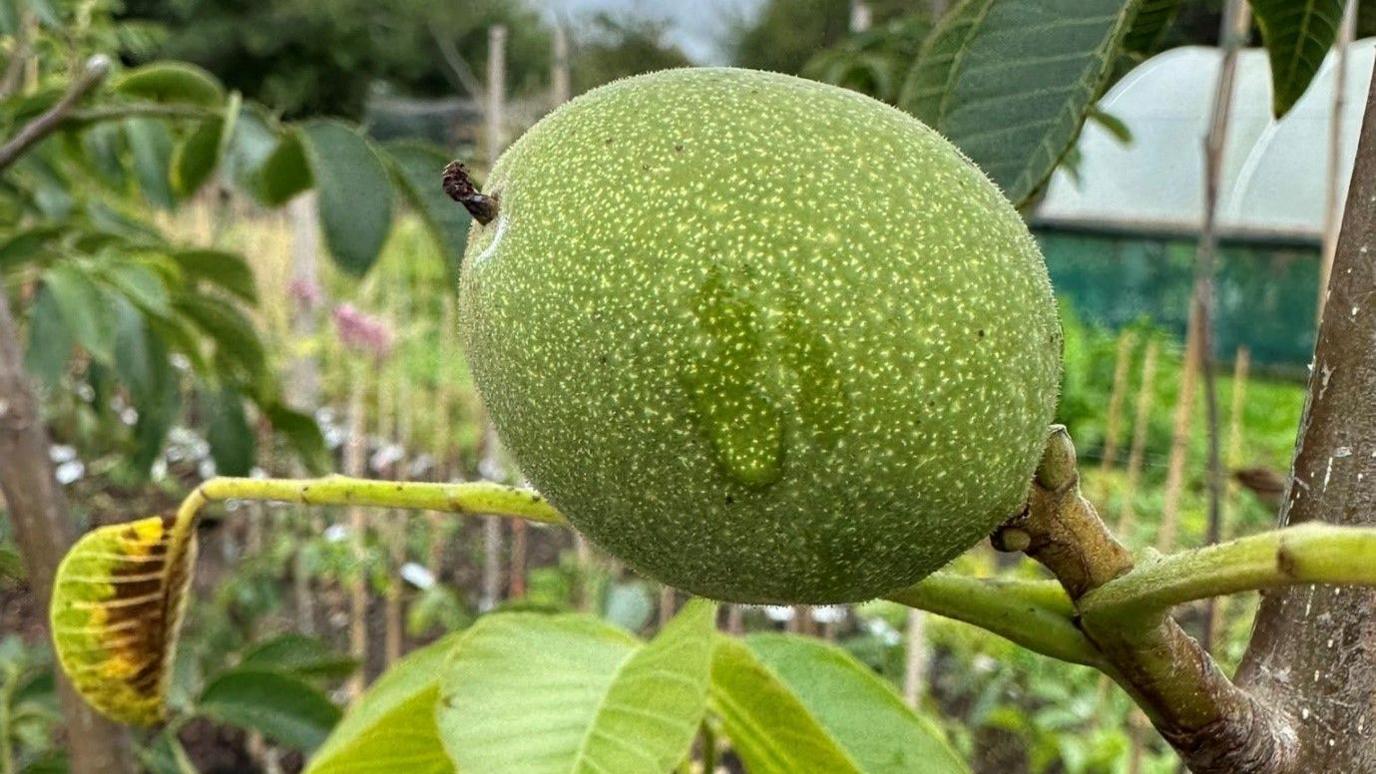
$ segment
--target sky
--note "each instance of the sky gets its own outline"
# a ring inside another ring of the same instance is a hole
[[[721,64],[726,60],[720,45],[724,32],[733,18],[747,17],[762,4],[762,0],[535,0],[555,13],[575,17],[602,11],[617,13],[632,13],[642,16],[664,20],[670,23],[669,38],[700,64]]]

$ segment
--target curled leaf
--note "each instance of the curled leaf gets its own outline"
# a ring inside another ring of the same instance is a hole
[[[193,519],[165,516],[95,529],[80,539],[60,565],[55,581],[50,612],[55,650],[62,667],[79,694],[96,709],[116,721],[133,725],[152,725],[163,719],[165,696],[196,550]]]

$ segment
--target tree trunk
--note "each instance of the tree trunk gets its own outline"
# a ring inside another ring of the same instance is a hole
[[[1376,164],[1376,90],[1369,93],[1326,305],[1309,382],[1308,398],[1292,469],[1292,481],[1279,519],[1283,525],[1314,521],[1351,525],[1376,525],[1376,344]],[[1376,589],[1328,586],[1291,588],[1266,594],[1258,614],[1254,634],[1238,675],[1239,683],[1288,712],[1302,752],[1294,771],[1372,773],[1376,767]]]
[[[78,535],[66,509],[65,499],[54,478],[47,435],[41,419],[38,403],[23,368],[17,326],[12,316],[4,292],[0,288],[0,491],[4,496],[30,588],[41,609],[46,609],[57,566]],[[100,716],[76,695],[59,669],[58,686],[72,772],[76,774],[121,774],[135,771],[128,731]]]

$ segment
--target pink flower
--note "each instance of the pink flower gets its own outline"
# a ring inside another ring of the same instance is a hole
[[[308,278],[298,277],[293,279],[289,285],[288,292],[290,297],[308,311],[318,308],[323,300],[323,291],[319,284]]]
[[[390,353],[394,343],[393,333],[381,319],[358,310],[352,304],[344,303],[334,309],[333,317],[340,340],[348,348],[371,355],[378,360],[384,360]]]

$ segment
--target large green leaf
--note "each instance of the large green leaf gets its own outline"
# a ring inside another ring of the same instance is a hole
[[[8,239],[0,243],[0,272],[10,269],[39,258],[47,254],[49,244],[57,237],[61,235],[61,229],[53,226],[39,226],[14,232]]]
[[[29,317],[28,345],[25,352],[25,369],[42,384],[50,388],[57,388],[72,353],[75,342],[53,294],[47,286],[40,288],[31,309]]]
[[[171,183],[177,195],[184,198],[195,194],[211,176],[219,162],[222,149],[222,131],[225,123],[218,118],[202,122],[176,146],[171,162]]]
[[[161,451],[167,435],[180,410],[180,393],[177,373],[170,362],[166,345],[150,324],[151,320],[127,303],[116,303],[115,371],[121,382],[127,387],[132,403],[138,414],[134,429],[135,450],[129,462],[137,473],[146,474]]]
[[[17,0],[0,0],[0,36],[11,37],[15,35],[19,27],[19,11],[17,5]]]
[[[257,290],[253,271],[244,258],[236,253],[211,249],[190,249],[173,252],[170,256],[188,277],[209,282],[250,303],[257,303]]]
[[[364,137],[352,128],[339,122],[322,120],[307,123],[302,130],[302,143],[318,194],[319,217],[327,245],[338,266],[354,276],[363,276],[377,259],[389,233],[392,221],[392,197],[391,180],[379,157]]]
[[[963,0],[941,21],[928,39],[900,95],[900,105],[946,136],[990,176],[1019,207],[1036,193],[1077,138],[1087,114],[1113,67],[1140,0]]]
[[[320,689],[301,679],[278,671],[242,667],[229,670],[219,675],[207,685],[197,704],[197,711],[216,720],[261,733],[282,745],[304,751],[313,750],[323,742],[340,719],[341,712]]]
[[[1183,0],[1141,0],[1140,8],[1125,39],[1123,47],[1127,51],[1148,55],[1155,53],[1181,6]]]
[[[311,416],[294,410],[278,402],[268,402],[260,406],[277,432],[283,435],[308,470],[314,474],[323,474],[331,469],[332,459],[318,425]]]
[[[384,149],[400,187],[405,193],[412,206],[419,212],[438,248],[448,270],[450,279],[454,281],[465,247],[471,218],[463,207],[457,206],[443,191],[439,183],[440,175],[449,158],[441,149],[425,143],[404,141],[387,144]]]
[[[124,260],[116,260],[110,265],[102,268],[101,275],[104,280],[138,307],[152,314],[163,315],[170,313],[170,303],[168,290],[162,278],[154,271],[145,265]]]
[[[722,718],[727,735],[752,774],[767,774],[800,771],[854,772],[892,774],[919,771],[929,774],[967,774],[968,768],[952,751],[934,725],[914,714],[882,680],[844,651],[813,639],[776,635],[756,635],[742,642],[723,638],[719,643],[713,661],[712,706]]]
[[[331,680],[343,679],[356,671],[358,665],[353,659],[336,651],[319,639],[291,633],[281,635],[260,643],[243,655],[240,665],[285,672],[308,679]]]
[[[359,774],[375,772],[405,771],[409,774],[452,774],[456,770],[441,744],[436,720],[439,686],[445,661],[468,633],[459,631],[411,654],[394,665],[375,682],[352,707],[308,764],[306,774]]]
[[[116,92],[128,96],[160,102],[212,106],[219,105],[224,99],[223,89],[214,77],[202,68],[187,63],[166,61],[150,63],[130,71],[117,80],[114,87]]]
[[[1250,0],[1270,60],[1273,86],[1273,112],[1277,118],[1283,117],[1304,93],[1322,65],[1326,55],[1336,39],[1343,15],[1345,0]]]
[[[313,182],[299,132],[289,131],[280,138],[270,152],[258,162],[254,174],[254,190],[259,199],[269,206],[280,206],[311,186]],[[251,134],[249,128],[251,124],[241,122],[242,130],[249,135],[242,143],[236,141],[238,146],[243,146],[242,153],[250,154],[260,150],[260,144],[251,144],[254,138],[261,140],[260,136]],[[243,163],[251,163],[257,159],[250,158]]]
[[[172,136],[163,122],[148,118],[131,118],[124,122],[126,135],[132,154],[135,175],[144,194],[150,204],[163,209],[171,209],[175,202],[170,176],[171,159],[174,148]]]
[[[120,124],[112,122],[102,122],[90,125],[81,132],[80,141],[84,155],[89,163],[89,169],[103,184],[116,191],[122,191],[126,183],[127,176],[123,160],[123,152],[126,144],[124,132]]]
[[[442,741],[461,771],[499,771],[511,774],[570,772],[603,772],[659,774],[670,770],[686,756],[705,711],[714,633],[715,605],[696,599],[652,642],[643,646],[629,635],[599,620],[580,616],[503,613],[482,619],[451,657],[443,679],[438,719]]]
[[[209,390],[202,395],[208,421],[206,435],[217,474],[229,476],[247,476],[250,472],[256,457],[256,437],[248,422],[244,409],[243,397],[235,390],[223,389]]]
[[[249,383],[265,376],[266,357],[262,343],[253,324],[233,305],[206,295],[190,293],[181,295],[175,302],[175,309],[208,335],[215,344],[217,358],[225,365],[240,369],[240,375]]]
[[[98,361],[108,364],[112,362],[115,328],[112,307],[105,292],[79,267],[69,262],[63,262],[50,267],[43,275],[43,284],[51,294],[66,325],[76,341]]]

